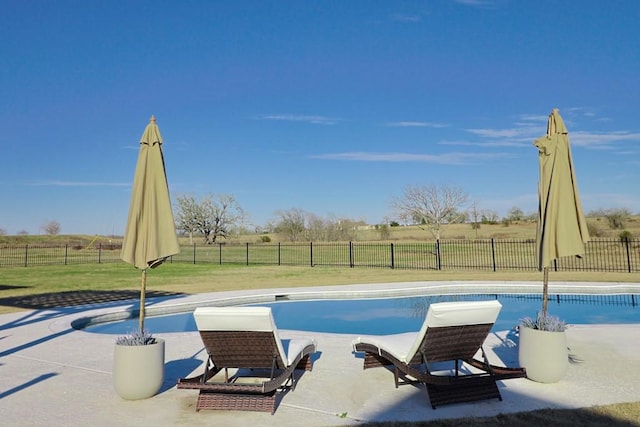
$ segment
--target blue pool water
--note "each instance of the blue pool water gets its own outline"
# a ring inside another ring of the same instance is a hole
[[[405,297],[401,298],[291,301],[256,304],[255,305],[271,307],[278,328],[320,332],[354,334],[392,334],[419,330],[423,322],[430,303],[446,301],[498,299],[504,305],[493,330],[509,330],[518,324],[520,319],[527,316],[535,316],[542,306],[540,295],[491,294],[493,295],[450,295]],[[548,312],[571,324],[593,324],[640,323],[640,295],[620,295],[551,295],[548,306]],[[185,332],[198,331],[191,312],[145,318],[145,328],[155,333]],[[138,318],[115,322],[93,325],[83,329],[88,332],[106,334],[125,334],[138,328]]]

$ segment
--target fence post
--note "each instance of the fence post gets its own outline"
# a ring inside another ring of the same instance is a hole
[[[101,243],[99,243],[98,248],[98,264],[102,263],[101,262]]]
[[[632,270],[631,265],[630,251],[629,244],[629,238],[625,236],[624,241],[625,241],[627,260],[628,267],[628,271],[630,274]]]
[[[196,262],[196,245],[197,244],[193,243],[193,263],[195,266]]]
[[[278,266],[282,265],[281,264],[281,244],[282,243],[278,242],[278,252],[277,256],[278,260]]]
[[[64,261],[64,265],[67,265],[68,255],[68,244],[65,244],[65,252]]]
[[[493,271],[495,272],[497,271],[496,262],[495,243],[494,238],[491,238],[491,247],[492,257]]]
[[[246,242],[246,264],[248,267],[249,263],[249,242]]]
[[[390,247],[391,261],[391,269],[394,269],[395,267],[394,250],[394,244],[392,243],[390,243]]]
[[[27,267],[28,265],[28,244],[26,244],[25,247],[25,251],[24,266]]]
[[[436,254],[437,270],[441,270],[442,269],[441,258],[440,245],[440,241],[438,238],[436,241]]]
[[[313,261],[313,244],[314,243],[310,242],[310,266],[312,267],[314,266]]]
[[[350,240],[349,245],[349,262],[350,268],[353,268],[354,266],[353,253],[353,244]]]

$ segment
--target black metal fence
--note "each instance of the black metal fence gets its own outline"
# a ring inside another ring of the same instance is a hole
[[[482,239],[472,240],[451,239],[428,242],[397,242],[391,243],[375,242],[305,243],[224,243],[212,245],[195,245],[182,246],[180,254],[173,256],[169,262],[198,264],[202,263],[221,264],[350,267],[438,270],[458,270],[462,269],[494,271],[513,270],[537,270],[535,239],[513,240]],[[48,265],[62,265],[119,262],[120,246],[110,244],[87,247],[67,245],[42,245],[0,246],[0,267]],[[562,271],[640,272],[640,239],[595,239],[586,244],[586,254],[582,258],[568,257],[554,261],[553,270]]]

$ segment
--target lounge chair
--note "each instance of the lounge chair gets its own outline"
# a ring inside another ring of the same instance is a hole
[[[496,300],[490,301],[468,301],[435,303],[430,305],[424,322],[419,332],[380,336],[362,336],[355,339],[353,345],[355,352],[365,352],[364,369],[382,366],[393,366],[396,389],[400,384],[411,383],[425,383],[431,404],[434,410],[439,405],[496,398],[502,400],[496,381],[504,379],[525,377],[525,370],[521,368],[510,368],[494,366],[490,364],[482,346],[498,316],[502,305]],[[437,362],[454,361],[454,366],[442,372],[434,369]],[[474,358],[479,351],[482,360]]]
[[[275,412],[277,391],[294,390],[297,380],[294,374],[296,369],[312,370],[310,354],[316,352],[316,342],[311,339],[299,339],[281,340],[269,307],[199,307],[193,312],[196,324],[208,355],[203,374],[195,377],[178,380],[177,389],[199,389],[199,394],[195,410],[208,409],[241,410]]]

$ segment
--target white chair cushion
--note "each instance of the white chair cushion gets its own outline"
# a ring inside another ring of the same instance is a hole
[[[311,345],[315,348],[316,344],[314,340],[306,338],[300,338],[280,340],[277,329],[272,315],[271,308],[267,307],[232,307],[198,307],[194,312],[194,317],[199,331],[246,331],[269,332],[273,333],[277,344],[281,359],[289,365],[294,362],[296,358],[306,346]]]
[[[437,327],[454,326],[478,324],[487,324],[494,323],[497,319],[502,306],[500,302],[496,300],[490,300],[486,301],[462,301],[435,303],[430,305],[426,317],[425,324],[429,327]]]
[[[359,343],[364,343],[374,345],[379,349],[383,349],[402,362],[408,363],[407,356],[407,349],[408,351],[416,338],[417,333],[413,332],[379,336],[370,335],[360,336],[353,340],[353,344],[354,346]]]
[[[273,319],[270,307],[199,307],[195,309],[194,314],[195,321],[199,331],[243,331],[266,332],[272,332],[274,336],[280,359],[289,363],[289,357],[283,348],[282,343],[278,335],[277,328]]]
[[[498,300],[491,300],[487,301],[463,301],[434,303],[429,306],[425,320],[421,328],[417,333],[413,332],[380,336],[361,336],[356,338],[352,344],[363,343],[371,344],[388,352],[402,362],[407,363],[415,356],[429,327],[436,327],[457,326],[479,324],[492,324],[496,321],[502,306]]]
[[[265,332],[274,331],[276,327],[271,314],[271,309],[268,307],[239,307],[232,306],[228,307],[200,307],[196,308],[193,314],[199,331],[258,331]]]
[[[297,357],[303,350],[303,349],[309,345],[314,345],[314,352],[317,344],[316,344],[315,340],[307,338],[296,338],[294,339],[283,339],[282,342],[283,349],[287,356],[287,363],[289,366],[294,362]]]

